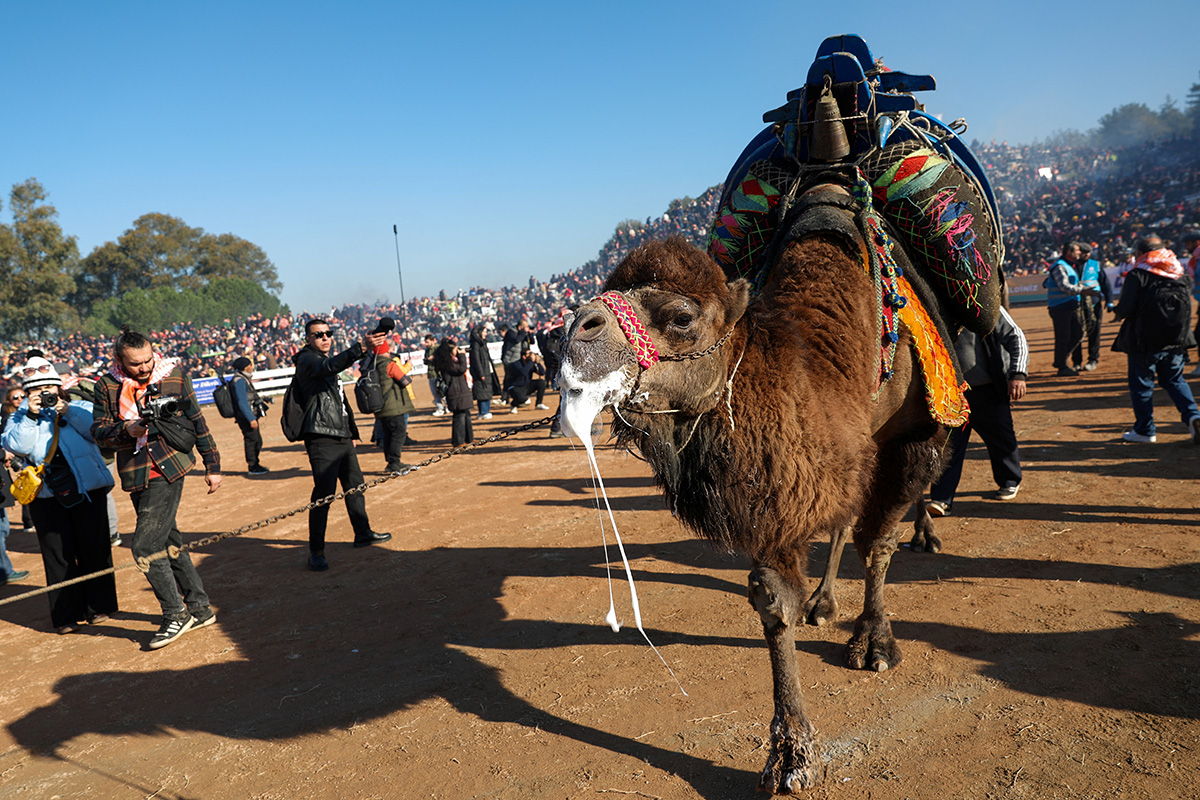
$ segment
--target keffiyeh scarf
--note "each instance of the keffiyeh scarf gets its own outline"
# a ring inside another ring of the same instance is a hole
[[[121,383],[118,405],[119,417],[124,420],[140,420],[139,405],[149,385],[160,383],[177,365],[179,359],[166,359],[154,353],[154,365],[148,382],[145,385],[126,375],[119,363],[114,361],[110,369],[110,375]],[[148,431],[137,440],[134,452],[139,452],[148,442]]]

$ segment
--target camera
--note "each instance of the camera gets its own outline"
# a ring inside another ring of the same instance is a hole
[[[269,397],[263,397],[252,403],[252,410],[255,414],[256,418],[261,418],[266,416],[268,406],[273,403],[273,398]]]
[[[150,422],[155,420],[168,419],[177,415],[181,412],[179,398],[172,396],[162,396],[160,387],[152,384],[147,390],[143,404],[139,409],[139,415],[143,421]]]
[[[57,406],[59,399],[59,395],[56,391],[50,390],[45,390],[40,393],[40,399],[41,407],[45,409],[52,409]]]

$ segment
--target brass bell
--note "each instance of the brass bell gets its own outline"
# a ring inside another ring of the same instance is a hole
[[[809,140],[808,154],[811,160],[825,162],[838,162],[850,154],[850,149],[844,124],[840,119],[841,113],[837,102],[827,85],[817,103],[815,118],[812,124]]]

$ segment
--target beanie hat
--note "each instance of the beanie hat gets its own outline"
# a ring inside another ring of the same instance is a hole
[[[48,386],[61,387],[62,379],[51,363],[43,357],[33,356],[28,359],[25,365],[17,370],[17,374],[22,378],[22,386],[27,392],[32,389]]]
[[[234,360],[231,365],[234,370],[240,371],[244,371],[252,365],[251,360],[244,356]]]

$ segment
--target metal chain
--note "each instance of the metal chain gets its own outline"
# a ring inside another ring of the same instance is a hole
[[[351,488],[311,502],[304,506],[251,523],[230,531],[199,539],[184,545],[180,548],[174,546],[129,562],[0,600],[2,606],[129,568],[135,567],[144,572],[148,570],[150,562],[164,558],[177,558],[181,551],[190,551],[269,526],[296,515],[334,502],[345,497],[363,493],[390,480],[405,476],[414,471],[469,451],[551,423],[556,418],[557,414],[503,431],[489,437],[436,454],[419,463],[399,472],[393,472]]]
[[[723,337],[708,348],[702,351],[698,351],[684,354],[670,355],[660,355],[659,361],[685,361],[698,359],[710,355],[724,345],[728,340],[736,328],[736,323]]]

